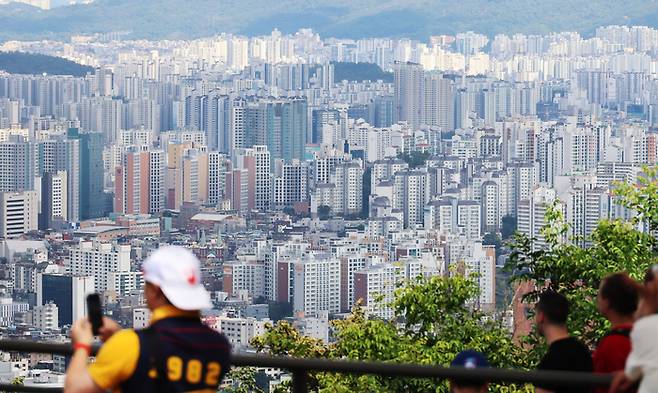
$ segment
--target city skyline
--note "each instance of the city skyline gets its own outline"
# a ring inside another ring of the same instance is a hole
[[[203,312],[202,321],[225,334],[237,353],[261,350],[256,342],[283,321],[318,345],[336,345],[345,326],[360,321],[391,328],[393,341],[418,339],[397,301],[420,285],[445,285],[445,293],[431,293],[437,300],[452,293],[452,284],[469,292],[461,302],[457,319],[468,319],[469,329],[490,327],[513,347],[516,339],[531,334],[523,298],[532,285],[517,285],[518,252],[534,253],[541,258],[547,249],[587,256],[586,263],[626,252],[609,251],[605,229],[638,249],[637,270],[654,257],[652,223],[624,198],[625,188],[656,180],[650,169],[658,165],[658,28],[601,23],[589,35],[565,30],[546,34],[497,33],[488,35],[468,30],[426,35],[422,38],[338,38],[307,28],[251,34],[222,33],[191,39],[137,39],[120,29],[35,39],[27,33],[24,40],[0,39],[0,47],[15,71],[0,70],[0,334],[15,339],[29,335],[40,341],[64,341],[74,320],[86,316],[84,296],[96,292],[102,296],[105,313],[125,327],[146,328],[151,314],[144,295],[143,263],[155,250],[167,245],[185,246],[201,261],[200,282],[211,294],[212,308]],[[0,384],[22,376],[28,384],[61,386],[66,358],[56,355],[40,361],[0,354]],[[584,287],[582,300],[591,299],[601,277],[591,278],[588,269],[569,288]],[[291,375],[285,371],[257,370],[269,388],[286,382]],[[515,359],[496,360],[495,367],[526,367]],[[109,1],[60,8],[106,7]],[[358,359],[393,360],[366,356]]]

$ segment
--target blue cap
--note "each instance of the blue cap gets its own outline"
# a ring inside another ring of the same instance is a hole
[[[455,367],[474,368],[483,368],[490,367],[489,363],[486,358],[482,353],[472,350],[466,350],[459,353],[451,363],[451,366]]]

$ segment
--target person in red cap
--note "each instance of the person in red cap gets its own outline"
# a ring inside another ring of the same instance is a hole
[[[110,390],[126,393],[163,391],[170,392],[216,392],[220,381],[229,369],[230,345],[225,336],[201,323],[200,310],[212,307],[209,294],[201,284],[199,261],[190,251],[182,247],[168,246],[159,249],[147,258],[143,265],[144,282],[144,296],[148,307],[152,312],[150,325],[142,330],[122,329],[113,321],[105,317],[99,334],[104,342],[93,364],[88,364],[93,338],[91,323],[86,319],[80,319],[73,324],[71,334],[75,350],[66,373],[65,392],[102,392]]]

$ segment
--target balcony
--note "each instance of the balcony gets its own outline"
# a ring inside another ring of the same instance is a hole
[[[482,369],[470,369],[410,364],[319,359],[310,359],[239,353],[232,356],[232,367],[256,367],[286,369],[292,373],[292,393],[309,392],[308,376],[309,372],[321,372],[351,374],[368,374],[386,377],[399,377],[445,379],[453,378],[464,379],[486,380],[492,383],[512,383],[521,384],[548,383],[565,387],[574,387],[589,388],[610,386],[612,376],[578,372],[548,371],[528,371],[492,368]],[[69,355],[73,352],[70,344],[47,343],[17,340],[0,340],[0,351],[30,353],[43,353]],[[0,384],[0,391],[13,392],[62,392],[60,388]]]

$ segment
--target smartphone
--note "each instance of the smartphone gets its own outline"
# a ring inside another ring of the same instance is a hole
[[[92,331],[94,335],[98,335],[101,328],[103,324],[103,316],[100,296],[96,293],[87,295],[87,312],[89,321],[92,326]]]

